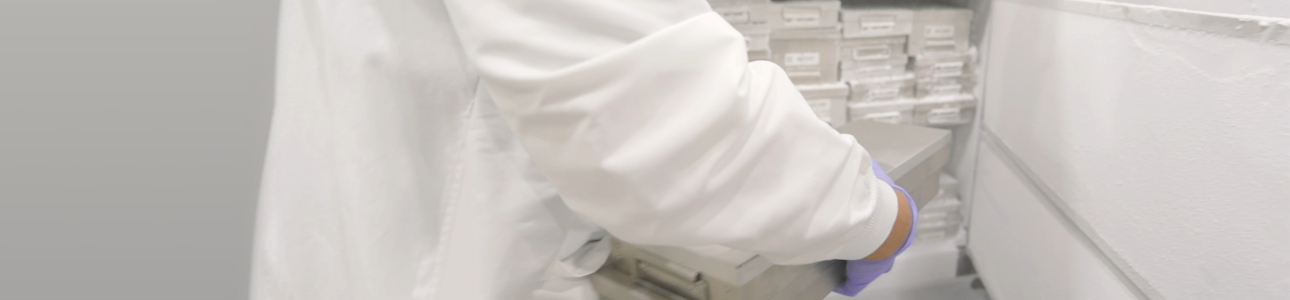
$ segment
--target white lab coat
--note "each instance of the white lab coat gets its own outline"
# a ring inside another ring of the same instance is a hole
[[[718,245],[752,251],[784,264],[866,257],[886,239],[896,215],[896,195],[872,175],[869,155],[850,136],[842,135],[817,119],[781,69],[768,62],[747,63],[743,38],[701,0],[544,0],[536,1],[466,0],[284,0],[281,12],[276,101],[257,222],[251,299],[540,299],[594,297],[575,279],[598,268],[606,253],[597,224],[616,237],[633,243],[684,246]]]

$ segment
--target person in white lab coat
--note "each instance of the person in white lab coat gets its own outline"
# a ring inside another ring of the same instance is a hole
[[[251,299],[584,299],[595,296],[579,278],[597,269],[607,255],[601,227],[617,238],[634,243],[681,246],[719,245],[756,252],[782,265],[889,255],[904,239],[890,234],[908,206],[871,171],[872,160],[858,142],[818,120],[780,68],[769,62],[747,62],[744,39],[702,0],[550,0],[528,1],[476,0],[284,0],[281,9],[276,100],[257,221]]]

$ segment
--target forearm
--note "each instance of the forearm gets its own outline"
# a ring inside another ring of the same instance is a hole
[[[901,193],[895,192],[898,199],[898,209],[896,221],[893,225],[890,233],[881,246],[870,255],[864,258],[866,260],[880,260],[888,258],[898,250],[905,242],[911,229],[911,209],[908,199]]]

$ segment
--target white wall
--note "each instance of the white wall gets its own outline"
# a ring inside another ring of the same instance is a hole
[[[0,299],[213,300],[248,298],[254,211],[272,101],[277,1],[255,0],[0,0]]]
[[[993,5],[984,122],[1093,230],[1142,280],[1148,293],[1167,299],[1283,299],[1290,294],[1290,170],[1290,46],[1262,44],[1243,39],[1064,12],[998,0]],[[1260,14],[1286,16],[1290,9],[1279,1],[1161,1],[1173,6],[1237,13],[1252,12],[1248,8],[1258,5]],[[989,178],[988,154],[981,154],[974,205],[988,207],[1035,196],[990,187],[1005,184]],[[979,243],[997,243],[1023,229],[1000,228],[994,231],[973,227],[971,242],[976,256],[998,256],[1001,251]],[[989,270],[1005,265],[1041,273],[1029,261],[977,261],[990,286]],[[1060,241],[1073,233],[1067,228],[1029,236],[1042,242],[1046,234]],[[996,277],[992,287],[1017,287],[1014,277]],[[1068,283],[1041,282],[1035,290]],[[1047,259],[1064,259],[1059,253]]]

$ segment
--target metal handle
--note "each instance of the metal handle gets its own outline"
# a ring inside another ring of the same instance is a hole
[[[650,289],[661,289],[683,299],[692,300],[708,300],[708,286],[702,279],[699,273],[682,267],[670,264],[666,267],[661,267],[645,261],[638,261],[636,267],[637,283]]]

